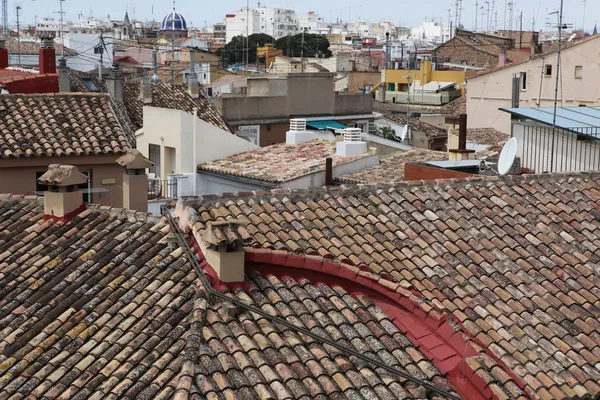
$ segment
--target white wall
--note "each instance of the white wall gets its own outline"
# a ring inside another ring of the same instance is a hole
[[[73,57],[69,57],[67,61],[67,66],[77,71],[86,72],[98,68],[100,61],[100,54],[94,54],[94,47],[99,44],[99,34],[75,33],[65,34],[64,41],[66,47],[75,50],[78,54]],[[105,40],[106,48],[103,55],[103,64],[104,68],[108,68],[112,65],[113,59],[113,47],[112,40]],[[57,51],[57,55],[61,53]]]
[[[145,106],[143,111],[144,115],[144,128],[137,133],[137,148],[144,156],[149,157],[149,144],[175,148],[176,158],[174,174],[196,173],[196,165],[226,157],[251,150],[258,147],[249,142],[200,119],[196,118],[196,157],[194,161],[194,142],[193,138],[194,124],[194,118],[192,114],[177,110]],[[164,180],[172,172],[162,163],[162,170],[160,177]],[[161,160],[164,160],[164,150],[161,148]]]
[[[553,135],[551,128],[522,122],[513,122],[513,136],[517,139],[518,145],[517,157],[521,159],[521,167],[532,169],[534,173],[553,172],[573,172],[598,170],[600,165],[600,143],[596,141],[585,141],[577,140],[577,135],[560,132]],[[554,157],[551,157],[552,140],[554,136]],[[527,131],[527,128],[535,129],[535,132]]]
[[[497,71],[468,79],[467,102],[468,128],[487,128],[492,127],[504,133],[510,133],[511,125],[510,114],[498,110],[498,108],[511,108],[512,76],[523,72],[527,73],[527,90],[520,90],[520,107],[539,107],[553,107],[556,78],[556,68],[557,54],[548,54],[545,58],[539,57],[524,63],[501,69]],[[600,44],[600,35],[565,49],[561,56],[562,83],[558,87],[558,97],[564,107],[575,106],[584,103],[589,105],[600,104],[600,53],[597,48]],[[546,63],[552,65],[553,74],[549,76],[543,76],[543,67]],[[583,65],[583,74],[581,80],[574,77],[576,65]]]

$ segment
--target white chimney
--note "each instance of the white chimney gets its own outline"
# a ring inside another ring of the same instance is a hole
[[[238,230],[242,226],[247,225],[245,221],[232,219],[227,221],[209,222],[205,231],[202,235],[201,248],[208,264],[213,268],[221,282],[244,282],[245,258],[244,245],[249,244],[250,238],[243,239]]]
[[[61,218],[67,216],[82,207],[83,203],[83,196],[82,192],[78,190],[78,186],[87,182],[88,178],[79,172],[78,168],[74,166],[68,165],[50,164],[47,171],[38,179],[38,183],[49,186],[44,193],[44,215]]]
[[[306,119],[290,119],[290,130],[286,134],[286,144],[290,145],[294,145],[303,143],[312,140],[316,139],[327,140],[333,141],[335,138],[333,134],[328,131],[314,131],[306,129],[307,123]]]
[[[147,77],[143,77],[141,81],[140,90],[140,100],[142,100],[144,105],[152,104],[152,86],[149,79]]]
[[[361,140],[362,130],[358,128],[348,128],[339,131],[337,131],[343,133],[344,140],[336,143],[336,154],[340,156],[347,157],[353,157],[362,154],[366,153],[368,151],[368,147],[367,142]]]

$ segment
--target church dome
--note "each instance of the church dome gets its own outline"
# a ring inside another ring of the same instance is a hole
[[[182,15],[173,10],[173,11],[166,15],[163,20],[160,31],[184,32],[188,30],[186,21]]]

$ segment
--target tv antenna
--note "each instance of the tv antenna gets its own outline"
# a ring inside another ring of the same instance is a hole
[[[512,168],[515,162],[518,148],[518,143],[516,138],[510,138],[505,144],[500,154],[498,164],[498,170],[494,170],[485,160],[481,160],[480,169],[481,172],[488,170],[491,170],[499,176],[504,176],[508,174]]]

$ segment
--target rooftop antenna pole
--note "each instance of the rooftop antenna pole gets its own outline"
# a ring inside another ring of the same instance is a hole
[[[172,63],[171,67],[172,77],[172,84],[173,108],[177,110],[177,105],[175,89],[175,62],[174,43],[175,35],[173,30],[171,33],[172,56]],[[174,14],[175,12],[175,0],[173,0],[173,18],[175,18]],[[173,27],[174,29],[174,25],[173,23]]]
[[[61,59],[64,59],[65,51],[64,39],[63,24],[63,14],[64,16],[63,7],[63,2],[66,0],[61,0],[59,1],[60,7],[60,33],[62,49],[61,50]]]
[[[2,0],[2,37],[7,39],[8,37],[8,0]]]
[[[21,64],[21,50],[20,25],[20,12],[21,8],[22,7],[18,6],[16,7],[17,27],[18,49],[18,65],[20,68]]]
[[[585,36],[585,20],[586,10],[587,0],[583,0],[583,15],[582,26],[582,30]]]
[[[506,31],[507,29],[507,8],[508,0],[505,0],[504,15],[504,19],[503,30]]]
[[[245,68],[247,72],[249,61],[249,0],[247,0],[247,4],[246,17],[247,15],[246,22],[246,59],[245,63],[246,67]]]
[[[563,8],[564,0],[561,0],[560,5],[560,9],[558,13],[558,46],[557,59],[556,78],[555,87],[554,102],[554,106],[552,128],[552,144],[550,158],[550,172],[554,172],[554,161],[555,141],[556,121],[557,113],[558,91],[560,72],[561,61],[562,39],[562,30],[567,28],[567,26],[563,24]]]
[[[486,4],[487,4],[486,17],[486,31],[490,32],[489,31],[489,26],[490,22],[489,18],[490,12],[490,2],[488,1],[483,2]]]
[[[476,0],[475,5],[476,9],[475,18],[475,25],[474,32],[477,33],[477,29],[478,29],[477,25],[478,15],[478,8],[479,10],[478,0]]]

